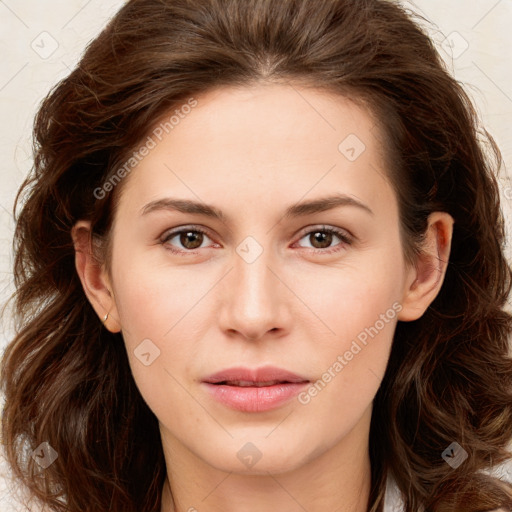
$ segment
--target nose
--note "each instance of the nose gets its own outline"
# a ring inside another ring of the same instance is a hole
[[[233,337],[237,334],[243,338],[253,341],[269,336],[281,336],[290,330],[291,322],[290,306],[288,302],[292,295],[283,283],[287,280],[279,274],[278,265],[268,257],[268,251],[264,251],[255,261],[249,262],[235,253],[233,259],[233,268],[222,281],[220,290],[222,305],[219,318],[219,323],[222,331]]]

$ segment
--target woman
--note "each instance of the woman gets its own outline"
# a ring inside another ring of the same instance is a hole
[[[503,310],[510,290],[510,270],[503,255],[503,227],[495,172],[499,167],[499,151],[489,137],[487,154],[480,145],[476,114],[465,92],[445,70],[429,38],[396,4],[382,0],[253,0],[130,0],[88,49],[77,68],[46,97],[35,122],[35,169],[20,190],[16,234],[16,304],[20,330],[4,354],[2,380],[6,401],[2,421],[6,452],[14,473],[52,511],[332,511],[383,511],[386,485],[393,481],[401,493],[405,511],[480,511],[512,507],[512,486],[487,472],[508,458],[512,419],[512,363],[507,349],[512,317]]]

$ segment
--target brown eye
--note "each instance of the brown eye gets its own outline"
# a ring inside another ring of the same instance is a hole
[[[313,247],[321,249],[327,248],[331,245],[333,237],[332,233],[323,231],[317,231],[309,233],[309,239],[311,242]]]
[[[167,234],[161,239],[161,243],[169,248],[172,252],[185,254],[201,247],[205,241],[205,238],[210,239],[203,230],[196,228],[193,229],[189,228],[184,228],[186,229],[175,230]]]
[[[179,234],[179,241],[185,248],[190,249],[195,249],[201,246],[203,238],[203,234],[195,231],[184,231]]]
[[[320,228],[312,229],[304,234],[300,240],[307,240],[310,245],[303,245],[299,243],[300,247],[313,249],[322,253],[329,253],[341,250],[352,243],[352,237],[346,232],[337,228],[332,228],[322,227]],[[336,238],[339,242],[335,243]]]

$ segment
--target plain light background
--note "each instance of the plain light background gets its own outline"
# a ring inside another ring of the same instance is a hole
[[[0,54],[2,65],[0,69],[0,151],[2,155],[0,169],[0,304],[4,304],[13,290],[11,245],[14,226],[12,208],[16,192],[32,165],[31,134],[33,118],[39,103],[57,81],[65,77],[76,64],[87,44],[104,27],[108,20],[125,2],[118,0],[0,0]],[[505,160],[501,172],[503,209],[507,219],[507,226],[512,226],[512,182],[506,170],[512,168],[512,69],[510,63],[510,53],[512,49],[512,0],[417,0],[400,2],[421,14],[433,24],[428,30],[453,74],[463,83],[475,102],[484,125],[498,142]],[[0,511],[5,512],[17,512],[25,509],[16,504],[8,479],[0,477]],[[0,338],[0,353],[12,336],[12,326],[7,312],[1,325]],[[9,473],[0,460],[0,475]]]

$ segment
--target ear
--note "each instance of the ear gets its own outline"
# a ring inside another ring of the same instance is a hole
[[[104,266],[99,264],[93,256],[91,234],[91,227],[89,221],[78,221],[72,228],[71,233],[75,250],[75,265],[85,293],[89,301],[105,326],[111,332],[120,332],[121,327],[112,286],[108,274],[104,268]],[[108,313],[107,319],[103,322],[104,317]]]
[[[417,258],[415,265],[410,267],[407,273],[402,303],[402,309],[397,318],[402,321],[412,321],[420,318],[439,293],[446,273],[450,252],[454,220],[447,212],[433,212],[428,219],[428,225],[421,251]]]

